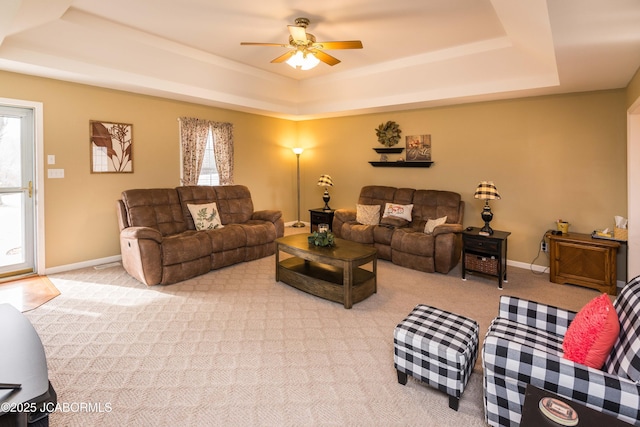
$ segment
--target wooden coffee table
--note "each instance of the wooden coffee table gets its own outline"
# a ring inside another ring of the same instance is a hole
[[[276,281],[281,281],[301,290],[322,298],[343,303],[346,309],[351,308],[353,304],[362,301],[377,292],[376,272],[377,266],[377,251],[374,247],[336,238],[334,247],[318,247],[308,243],[308,234],[296,234],[276,239],[276,254],[275,258],[276,276]],[[372,263],[372,271],[366,270],[358,267],[368,263]],[[280,252],[287,253],[294,256],[280,260]]]

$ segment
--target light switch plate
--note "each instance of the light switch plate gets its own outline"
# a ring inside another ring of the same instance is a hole
[[[64,178],[64,169],[48,169],[48,178]]]
[[[50,166],[51,165],[55,164],[55,155],[48,155],[47,158],[47,162]]]

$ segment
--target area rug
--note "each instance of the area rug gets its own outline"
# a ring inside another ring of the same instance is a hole
[[[54,298],[61,293],[46,276],[31,276],[29,277],[7,282],[0,284],[0,303],[9,303],[22,312],[30,311],[38,307]]]

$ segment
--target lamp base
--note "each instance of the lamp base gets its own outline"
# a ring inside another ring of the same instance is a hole
[[[325,205],[323,209],[324,211],[328,211],[331,210],[331,209],[328,204],[330,200],[330,196],[327,189],[325,187],[325,191],[323,195],[323,200],[325,203]]]
[[[302,228],[307,226],[302,222],[298,221],[291,225],[291,227],[296,228]]]
[[[485,204],[482,211],[481,216],[485,224],[480,231],[480,234],[487,235],[492,235],[493,231],[489,225],[489,224],[493,218],[493,214],[488,203],[488,200],[485,200]]]
[[[486,221],[485,224],[481,229],[479,232],[480,235],[483,235],[488,236],[493,234],[493,231],[489,225],[488,221],[487,223]]]

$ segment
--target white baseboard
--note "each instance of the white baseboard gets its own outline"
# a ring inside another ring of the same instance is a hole
[[[118,256],[114,256],[91,260],[85,261],[78,263],[64,265],[50,268],[46,268],[44,273],[45,275],[59,273],[78,269],[96,266],[112,263],[121,263],[121,255],[116,255]]]
[[[550,268],[549,267],[521,262],[511,260],[507,260],[507,265],[515,267],[529,270],[533,270],[533,271],[542,273],[543,272],[548,272],[546,271]]]

